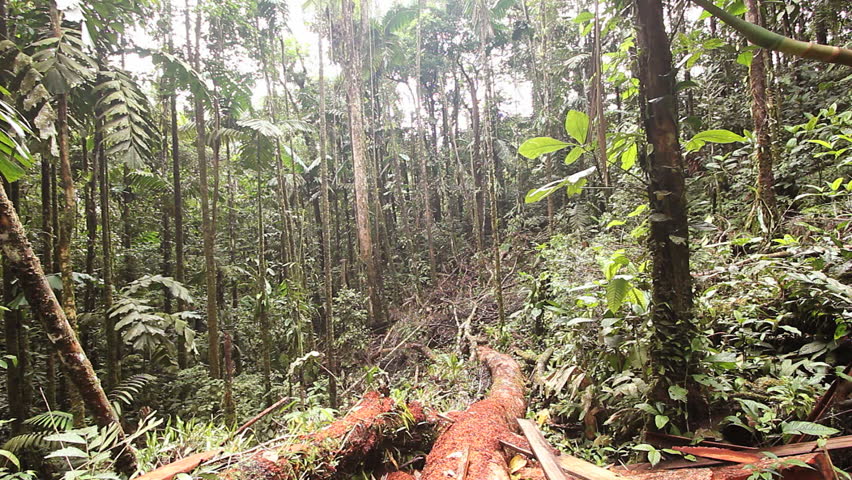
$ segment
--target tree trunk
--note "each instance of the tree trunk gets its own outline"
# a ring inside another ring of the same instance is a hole
[[[89,178],[85,186],[85,214],[87,238],[86,243],[86,256],[85,267],[87,275],[94,276],[95,272],[97,237],[97,218],[96,203],[98,172],[97,157],[96,152],[88,152],[88,139],[84,137],[82,141],[83,151],[83,170],[89,174]],[[96,306],[96,297],[95,286],[92,282],[87,281],[84,303],[84,311],[93,312]]]
[[[210,203],[208,168],[206,154],[206,137],[203,98],[197,93],[194,97],[194,103],[196,130],[196,147],[199,171],[199,186],[201,201],[203,241],[203,252],[205,267],[207,324],[208,334],[208,363],[210,376],[214,378],[220,378],[219,338],[218,319],[216,266],[214,254],[214,248],[215,234]],[[195,36],[194,69],[201,71],[200,52],[201,24],[201,10],[197,14],[195,26]]]
[[[15,358],[14,362],[9,362],[6,373],[9,413],[13,420],[11,424],[11,434],[15,435],[21,433],[22,422],[28,418],[29,405],[25,398],[25,389],[29,387],[25,383],[26,359],[26,354],[21,342],[24,332],[22,311],[18,308],[4,311],[3,315],[4,319],[6,352]],[[2,262],[3,288],[3,301],[6,306],[17,296],[13,287],[14,275],[8,258],[4,257]],[[19,188],[17,184],[10,184],[4,179],[3,184],[9,188],[12,203],[15,209],[19,204]]]
[[[638,19],[639,72],[642,112],[648,144],[653,148],[643,163],[649,180],[648,193],[651,210],[651,231],[649,243],[653,266],[652,272],[653,292],[652,320],[654,328],[654,341],[652,345],[652,360],[660,381],[655,393],[662,398],[668,398],[666,391],[669,382],[686,378],[690,368],[689,358],[690,342],[698,332],[691,318],[692,302],[692,281],[689,270],[689,240],[686,197],[682,157],[674,109],[676,105],[671,51],[663,19],[662,0],[636,0]]]
[[[320,150],[321,204],[322,245],[324,292],[324,331],[326,347],[326,362],[328,362],[329,378],[329,402],[331,407],[336,409],[338,405],[336,376],[335,337],[333,325],[333,290],[331,244],[331,220],[329,192],[330,188],[330,176],[326,151],[326,144],[328,135],[326,113],[326,96],[323,59],[323,38],[324,32],[321,31],[318,37],[319,79]],[[320,28],[324,30],[326,22],[320,22]]]
[[[499,440],[516,442],[514,433],[517,429],[516,419],[525,417],[526,407],[524,376],[517,362],[508,355],[501,354],[487,347],[481,346],[478,352],[479,357],[491,371],[492,386],[488,397],[471,405],[465,412],[450,412],[454,423],[436,441],[426,460],[426,464],[421,476],[421,480],[441,480],[458,478],[510,480],[508,464]]]
[[[757,166],[757,189],[755,213],[762,216],[762,222],[769,230],[773,229],[778,217],[778,210],[776,198],[774,191],[774,182],[771,128],[770,124],[771,116],[768,111],[767,78],[767,50],[759,48],[755,50],[749,72],[749,79],[752,101],[751,110],[755,136],[757,140],[755,148],[755,158]],[[747,0],[747,20],[757,25],[763,24],[759,0]]]
[[[96,120],[95,129],[95,144],[98,166],[100,170],[99,181],[100,186],[101,234],[101,246],[103,262],[102,271],[103,284],[102,300],[104,315],[104,326],[107,349],[105,362],[107,371],[106,387],[110,390],[119,384],[121,375],[121,364],[118,352],[119,337],[115,329],[115,323],[110,314],[113,303],[113,269],[110,206],[109,168],[103,143],[103,126],[101,121]]]
[[[56,350],[69,378],[76,388],[83,402],[99,426],[115,425],[119,439],[123,439],[124,435],[117,417],[112,409],[96,375],[56,297],[47,281],[39,261],[34,253],[18,216],[4,188],[0,187],[0,248],[19,280],[20,285],[32,310],[41,321],[48,339]],[[118,469],[128,475],[136,469],[136,460],[132,448],[116,449]]]
[[[431,280],[434,284],[437,272],[436,253],[433,238],[433,226],[434,222],[431,205],[427,163],[428,154],[424,144],[424,129],[421,111],[421,103],[423,99],[421,71],[422,30],[421,11],[423,7],[423,0],[418,0],[416,36],[416,89],[415,110],[417,126],[417,135],[416,144],[420,175],[420,186],[424,215],[427,245],[429,259]]]
[[[60,173],[63,192],[63,206],[59,229],[58,257],[61,275],[62,287],[62,308],[72,330],[77,331],[77,313],[75,295],[75,282],[73,278],[73,268],[71,254],[71,246],[76,218],[76,196],[70,161],[69,146],[68,103],[67,94],[57,94],[56,98],[57,104],[57,128],[58,134]],[[70,398],[72,412],[74,416],[76,426],[83,426],[85,411],[81,400],[76,393],[71,393]],[[55,38],[61,37],[61,15],[56,6],[55,2],[51,2],[51,22]]]
[[[384,305],[382,299],[382,282],[378,266],[374,255],[373,240],[371,230],[367,156],[361,97],[362,88],[360,48],[359,40],[356,36],[353,18],[354,4],[353,0],[343,0],[343,20],[342,25],[345,48],[344,76],[347,90],[354,171],[356,221],[360,260],[365,266],[367,277],[367,291],[369,299],[369,324],[376,327],[384,322]]]

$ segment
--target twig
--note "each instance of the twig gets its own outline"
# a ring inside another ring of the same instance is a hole
[[[286,402],[290,397],[284,397],[277,401],[276,403],[265,409],[257,415],[246,422],[236,430],[233,434],[234,437],[240,434],[262,418],[278,408]]]

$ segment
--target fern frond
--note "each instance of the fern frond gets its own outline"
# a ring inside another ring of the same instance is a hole
[[[126,379],[109,393],[109,399],[114,402],[121,402],[127,405],[131,404],[135,395],[139,394],[145,386],[156,379],[155,376],[147,374],[137,374]]]
[[[55,430],[64,431],[73,428],[73,415],[67,412],[59,411],[49,411],[36,415],[24,421],[23,423],[48,430],[52,432]]]

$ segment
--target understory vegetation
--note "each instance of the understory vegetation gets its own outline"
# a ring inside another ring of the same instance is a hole
[[[528,413],[555,447],[599,465],[656,464],[684,455],[652,441],[655,433],[765,448],[852,433],[852,69],[761,48],[691,1],[568,0],[287,2],[274,0],[97,2],[0,0],[0,249],[3,253],[0,418],[0,480],[128,478],[194,454],[216,450],[218,459],[174,478],[219,478],[225,462],[268,445],[293,446],[344,414],[365,392],[376,390],[393,399],[395,444],[382,446],[380,459],[346,472],[306,454],[292,457],[294,478],[378,478],[401,467],[421,469],[431,441],[411,405],[448,419],[488,393],[491,376],[476,358],[476,346],[486,344],[520,361],[526,376]],[[848,47],[852,41],[852,9],[840,0],[710,1],[730,15],[795,39]],[[838,478],[849,478],[850,449],[830,453]],[[810,417],[818,401],[835,384],[834,398],[821,418]]]

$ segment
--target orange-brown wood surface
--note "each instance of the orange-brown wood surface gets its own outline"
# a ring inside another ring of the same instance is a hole
[[[489,367],[492,378],[492,387],[488,397],[474,404],[466,411],[453,415],[454,422],[436,441],[426,461],[420,480],[458,480],[462,478],[473,480],[509,480],[508,464],[500,440],[512,438],[516,428],[515,418],[524,416],[526,408],[524,377],[518,364],[512,357],[497,352],[482,345],[478,350],[479,359]]]
[[[135,478],[134,480],[170,480],[176,475],[182,473],[188,473],[197,467],[202,463],[218,455],[223,450],[219,449],[215,449],[209,451],[198,453],[184,458],[172,463],[163,466],[157,469]]]

